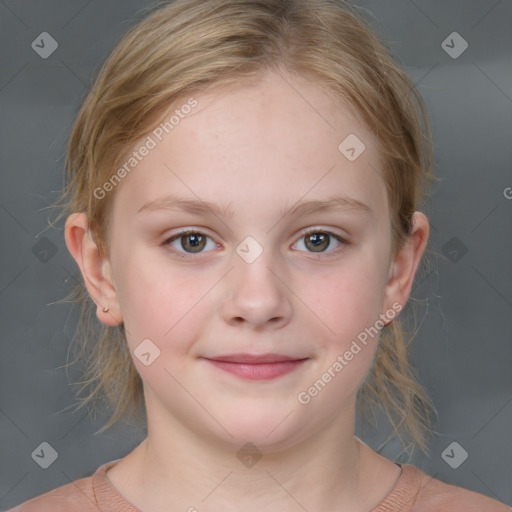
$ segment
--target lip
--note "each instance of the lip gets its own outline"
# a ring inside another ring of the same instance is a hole
[[[235,353],[237,354],[220,355],[205,359],[234,363],[256,364],[269,363],[274,363],[300,360],[305,358],[289,356],[275,353],[261,354]]]
[[[203,358],[211,364],[219,369],[245,379],[254,380],[269,380],[283,376],[299,368],[308,358],[300,358],[277,354],[263,354],[259,355],[251,354],[231,354],[217,356],[210,358]]]

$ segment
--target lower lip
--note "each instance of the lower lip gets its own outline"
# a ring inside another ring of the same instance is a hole
[[[270,380],[287,374],[299,368],[307,359],[299,360],[285,361],[270,363],[264,363],[254,364],[229,362],[207,359],[208,362],[220,369],[245,379],[254,380]]]

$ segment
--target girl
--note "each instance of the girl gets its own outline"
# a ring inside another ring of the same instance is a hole
[[[105,392],[115,411],[106,429],[129,413],[144,412],[148,437],[125,457],[102,465],[94,474],[39,496],[13,509],[18,512],[65,511],[298,511],[510,511],[509,507],[487,497],[435,480],[411,465],[396,463],[379,455],[354,435],[356,414],[366,403],[381,402],[399,436],[406,434],[425,451],[431,405],[406,360],[405,342],[397,318],[406,303],[428,239],[429,223],[418,209],[431,176],[432,154],[427,115],[421,97],[363,21],[348,6],[334,0],[178,0],[158,8],[124,37],[108,60],[80,110],[68,145],[65,240],[79,267],[99,321],[107,327],[99,340],[83,338],[90,364],[87,382],[95,385],[84,403]]]

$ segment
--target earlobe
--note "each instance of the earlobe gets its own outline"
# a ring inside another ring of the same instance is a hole
[[[425,215],[420,212],[415,212],[413,216],[411,233],[402,247],[395,256],[390,268],[388,281],[386,287],[386,308],[390,308],[393,304],[397,303],[404,307],[409,297],[414,280],[415,275],[428,242],[429,230],[429,224]]]
[[[82,274],[86,287],[91,297],[97,306],[97,315],[99,320],[106,325],[113,326],[120,324],[122,320],[117,294],[111,274],[108,270],[111,263],[102,256],[90,232],[88,219],[85,213],[72,213],[66,221],[65,230],[65,239],[68,249],[78,265]]]

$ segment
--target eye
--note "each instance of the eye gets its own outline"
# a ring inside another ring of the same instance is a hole
[[[336,255],[343,246],[349,244],[344,238],[327,230],[323,230],[318,228],[314,228],[307,231],[302,234],[300,239],[292,247],[300,244],[304,240],[303,244],[306,248],[306,252],[321,254],[327,256]],[[210,242],[210,250],[215,249],[218,245],[207,235],[199,231],[193,230],[183,230],[164,241],[163,245],[168,246],[181,257],[186,257],[187,254],[198,254],[206,252],[205,250]],[[299,247],[298,250],[304,250]]]
[[[208,244],[208,240],[211,242],[210,249],[215,248],[217,245],[210,237],[198,231],[189,230],[185,230],[167,239],[164,243],[164,245],[170,245],[173,249],[179,253],[191,254],[201,253]]]
[[[348,244],[348,242],[338,235],[326,230],[316,229],[311,229],[301,235],[301,237],[295,245],[299,244],[304,240],[303,244],[308,252],[320,254],[326,253],[329,257],[332,253],[337,254],[339,249]],[[328,247],[331,250],[327,251]]]

